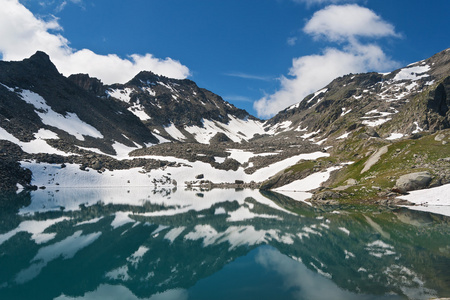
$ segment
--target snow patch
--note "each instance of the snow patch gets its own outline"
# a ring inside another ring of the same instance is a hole
[[[134,90],[130,88],[127,88],[123,89],[111,89],[106,91],[107,94],[112,97],[120,100],[124,102],[129,103],[131,99],[131,94]]]
[[[37,94],[31,91],[27,90],[23,90],[20,95],[24,101],[35,106],[36,112],[39,116],[44,124],[58,128],[74,136],[79,140],[84,141],[84,135],[91,136],[95,138],[103,138],[103,135],[94,127],[80,120],[78,116],[74,113],[68,113],[64,116],[56,112],[49,106],[47,104],[44,98]]]
[[[128,110],[138,117],[139,119],[143,121],[149,120],[152,118],[144,111],[144,107],[140,104],[136,103],[134,104],[128,108],[126,109]]]
[[[338,139],[336,140],[340,139],[344,139],[348,137],[350,133],[351,132],[347,132],[345,133],[335,139]]]
[[[218,133],[223,133],[229,137],[233,142],[239,142],[250,139],[256,134],[261,134],[265,133],[262,122],[256,120],[242,119],[237,118],[231,115],[228,115],[229,121],[228,123],[223,123],[216,121],[212,120],[202,119],[203,127],[195,126],[185,126],[184,129],[188,132],[192,134],[199,143],[208,144],[211,138],[215,136]]]
[[[430,75],[426,74],[422,74],[430,70],[430,66],[426,65],[422,66],[417,66],[401,69],[399,73],[395,76],[393,80],[395,81],[406,80],[417,80],[424,77],[428,77]]]
[[[164,130],[171,136],[175,139],[181,141],[187,140],[186,139],[186,138],[176,126],[172,123],[170,125],[166,126],[164,126]]]
[[[18,139],[4,129],[0,127],[0,139],[7,140],[21,147],[24,152],[32,154],[41,153],[57,154],[62,156],[77,155],[72,153],[66,153],[51,146],[44,139],[50,139],[57,135],[49,130],[41,129],[35,135],[36,139],[29,142],[23,142]]]
[[[399,133],[391,133],[389,137],[385,138],[388,140],[394,140],[399,139],[405,136],[403,135],[405,134]]]
[[[297,180],[281,187],[276,188],[275,191],[301,191],[303,192],[312,190],[320,187],[322,183],[329,179],[331,172],[337,170],[341,168],[340,166],[336,167],[331,167],[327,169],[323,172],[314,173],[303,179]]]
[[[403,206],[405,207],[414,210],[429,212],[442,215],[449,216],[450,218],[450,184],[440,186],[436,187],[427,189],[412,191],[407,195],[401,196],[397,198],[406,200],[415,204],[415,206]]]

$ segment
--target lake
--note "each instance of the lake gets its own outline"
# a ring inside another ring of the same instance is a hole
[[[49,189],[0,197],[0,299],[275,299],[429,299],[435,297],[450,297],[450,218],[429,213],[413,211],[404,208],[396,209],[363,206],[343,207],[313,207],[276,193],[253,190],[201,190],[133,188],[127,189]]]

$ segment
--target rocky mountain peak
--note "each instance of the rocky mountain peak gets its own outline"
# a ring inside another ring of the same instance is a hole
[[[55,73],[59,74],[59,73],[55,65],[51,62],[50,57],[46,53],[41,51],[38,51],[29,58],[24,60],[25,65],[29,64],[30,65],[30,69],[36,69],[43,73]]]
[[[127,81],[126,85],[145,86],[149,86],[157,84],[157,82],[166,81],[170,79],[164,76],[158,75],[150,71],[141,71],[132,79],[128,82]]]

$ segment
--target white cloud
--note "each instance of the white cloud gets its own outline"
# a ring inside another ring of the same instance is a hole
[[[246,79],[251,79],[265,81],[270,81],[274,79],[272,77],[266,76],[256,75],[239,72],[231,72],[229,73],[224,73],[225,76],[236,77]]]
[[[377,45],[369,45],[365,46],[356,44],[341,50],[334,48],[328,48],[322,54],[305,56],[293,59],[293,64],[289,72],[291,78],[281,77],[281,86],[279,90],[273,94],[267,95],[254,103],[254,107],[260,117],[266,118],[272,116],[281,110],[291,105],[302,101],[304,97],[324,87],[334,79],[342,75],[350,73],[358,73],[370,70],[385,70],[397,64],[388,59],[382,50]]]
[[[156,58],[149,54],[142,55],[134,54],[125,59],[114,54],[104,55],[97,54],[88,49],[76,50],[69,47],[69,41],[60,34],[48,31],[60,32],[63,31],[56,18],[48,21],[36,18],[33,14],[16,0],[0,0],[0,42],[0,52],[5,60],[21,60],[30,56],[39,50],[47,53],[60,72],[67,76],[76,73],[86,73],[99,78],[106,83],[123,83],[129,80],[140,71],[148,70],[161,75],[181,79],[186,78],[190,73],[188,68],[177,61],[170,58],[162,59]]]
[[[351,5],[331,5],[319,11],[317,11],[304,27],[304,32],[312,35],[317,38],[324,37],[329,40],[336,41],[346,40],[349,38],[358,36],[373,37],[398,36],[394,29],[394,26],[381,19],[382,18],[369,9],[355,4]]]
[[[223,100],[224,99],[227,101],[231,101],[248,102],[253,102],[249,97],[238,95],[230,95],[226,96],[223,96]]]
[[[281,110],[291,105],[302,101],[304,97],[322,88],[337,77],[350,73],[358,73],[370,71],[386,71],[398,66],[397,62],[391,60],[377,44],[362,44],[358,41],[357,36],[373,37],[390,36],[397,36],[392,25],[384,21],[374,13],[366,8],[355,5],[347,5],[339,6],[331,5],[315,13],[305,26],[304,31],[315,36],[323,36],[331,41],[345,42],[342,49],[331,47],[324,50],[321,54],[309,55],[293,59],[293,64],[289,71],[289,77],[282,76],[280,80],[280,89],[274,93],[265,96],[254,103],[254,107],[260,117],[266,118],[272,116]],[[348,18],[339,26],[340,21],[344,15]],[[362,12],[360,16],[350,17],[358,11]],[[350,25],[353,19],[355,29]],[[336,16],[332,16],[331,12],[336,12]]]
[[[298,37],[290,37],[287,39],[287,43],[289,46],[293,46],[297,43]]]

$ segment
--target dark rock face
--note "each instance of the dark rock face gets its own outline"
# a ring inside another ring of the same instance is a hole
[[[126,104],[129,107],[137,104],[142,105],[144,112],[151,118],[145,122],[149,126],[162,126],[172,124],[179,126],[203,126],[202,119],[213,120],[224,123],[228,123],[230,115],[240,119],[247,118],[252,118],[245,110],[239,109],[226,102],[219,96],[205,89],[200,88],[192,81],[187,79],[183,80],[173,79],[157,75],[148,71],[141,72],[126,84],[115,84],[106,87],[106,94],[114,97],[113,91],[127,91],[128,97]]]
[[[33,135],[41,128],[48,129],[58,134],[59,138],[72,144],[88,147],[96,147],[107,153],[115,154],[111,146],[114,141],[133,147],[135,142],[142,145],[146,143],[159,143],[147,127],[135,116],[119,103],[97,97],[93,91],[101,90],[101,81],[89,79],[85,76],[75,76],[70,80],[61,75],[45,53],[38,51],[35,55],[21,62],[6,62],[0,61],[0,109],[0,126],[22,141],[28,141],[34,139]],[[28,90],[44,98],[47,104],[52,110],[61,115],[75,114],[83,122],[88,124],[98,130],[105,137],[102,139],[87,137],[84,141],[80,141],[59,128],[43,124],[41,119],[38,115],[34,106],[25,102],[19,94],[24,90]],[[84,85],[87,90],[81,88],[72,81]]]
[[[98,96],[103,96],[105,92],[105,88],[103,84],[100,80],[96,78],[92,78],[87,74],[73,74],[75,75],[71,75],[67,78],[83,89]]]
[[[30,186],[32,175],[30,170],[21,168],[19,163],[15,160],[1,157],[0,160],[0,191],[15,191],[17,183],[21,184],[22,186],[26,187]]]
[[[214,144],[223,143],[232,142],[232,140],[227,136],[223,133],[217,133],[212,139],[211,137],[210,144]]]

